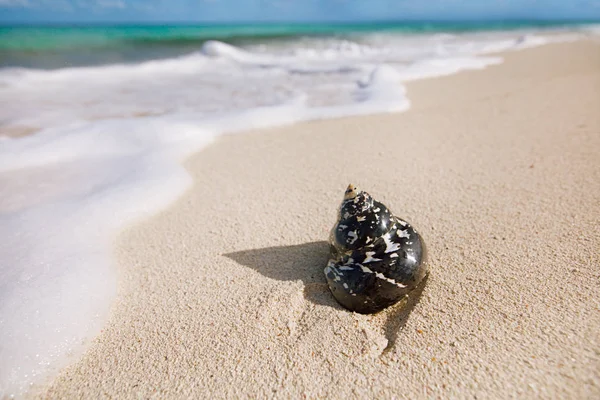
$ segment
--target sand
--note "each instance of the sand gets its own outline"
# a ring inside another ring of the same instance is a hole
[[[109,322],[86,354],[37,393],[46,398],[388,398],[598,398],[600,392],[600,43],[590,41],[556,44],[505,55],[505,63],[485,70],[411,83],[407,88],[414,107],[407,113],[318,121],[222,138],[186,162],[195,186],[168,210],[125,231],[115,244],[120,280],[119,294]],[[342,309],[328,292],[322,272],[328,257],[327,237],[346,186],[351,182],[362,187],[416,227],[428,243],[431,273],[422,294],[414,296],[405,309],[394,307],[376,315],[358,315]]]

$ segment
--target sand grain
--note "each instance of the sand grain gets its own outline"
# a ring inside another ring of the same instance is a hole
[[[412,83],[407,87],[414,107],[407,113],[313,122],[223,138],[186,162],[196,183],[193,189],[165,212],[124,232],[117,244],[121,287],[112,318],[84,358],[65,370],[41,396],[52,398],[203,398],[212,397],[293,398],[466,397],[591,398],[600,396],[600,45],[590,41],[546,46],[508,55],[504,64],[481,71]],[[355,315],[340,308],[328,292],[322,272],[327,258],[326,238],[347,183],[358,184],[420,230],[428,244],[432,272],[418,303],[406,311],[392,309],[374,316]]]

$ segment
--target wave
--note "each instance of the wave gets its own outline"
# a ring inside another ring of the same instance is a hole
[[[338,36],[381,32],[426,34],[441,33],[455,33],[518,30],[519,29],[569,28],[591,26],[595,21],[557,21],[517,20],[515,21],[459,22],[429,22],[425,21],[354,23],[312,24],[223,24],[201,25],[171,25],[76,26],[0,26],[0,50],[9,51],[51,51],[70,50],[78,48],[94,48],[128,46],[166,46],[197,45],[209,40],[216,40],[235,45],[291,39],[301,36],[309,37]]]
[[[547,21],[469,22],[416,22],[383,22],[348,24],[274,24],[252,25],[247,24],[171,26],[90,26],[86,27],[70,26],[0,26],[0,68],[17,67],[52,69],[62,68],[66,65],[77,66],[102,65],[136,62],[177,57],[196,51],[207,41],[214,40],[244,48],[276,45],[284,47],[299,40],[345,40],[361,42],[377,35],[428,36],[455,34],[541,29],[583,29],[590,26],[590,22]]]

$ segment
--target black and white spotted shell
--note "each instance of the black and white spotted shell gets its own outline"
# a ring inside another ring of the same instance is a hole
[[[337,222],[333,228],[329,237],[331,257],[324,271],[330,290],[338,302],[349,310],[361,313],[372,313],[377,312],[401,300],[418,285],[427,273],[426,260],[426,250],[423,240],[409,223],[395,216],[382,204],[374,199],[367,193],[349,184],[340,208]]]

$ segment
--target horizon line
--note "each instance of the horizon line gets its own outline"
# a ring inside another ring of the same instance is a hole
[[[434,18],[428,19],[413,18],[399,19],[376,19],[354,20],[281,20],[247,21],[240,20],[230,21],[188,21],[170,20],[160,21],[156,20],[134,21],[128,21],[124,20],[118,21],[10,21],[0,21],[0,26],[28,25],[31,26],[91,26],[95,25],[104,26],[130,26],[135,25],[139,26],[166,25],[201,25],[208,26],[231,25],[298,25],[302,24],[319,25],[335,24],[338,25],[352,25],[375,24],[380,23],[384,24],[405,23],[445,23],[449,24],[456,23],[466,24],[489,23],[517,23],[521,22],[556,23],[600,23],[600,18],[563,18],[531,17],[506,17],[504,18],[477,18],[455,19],[438,19]]]

